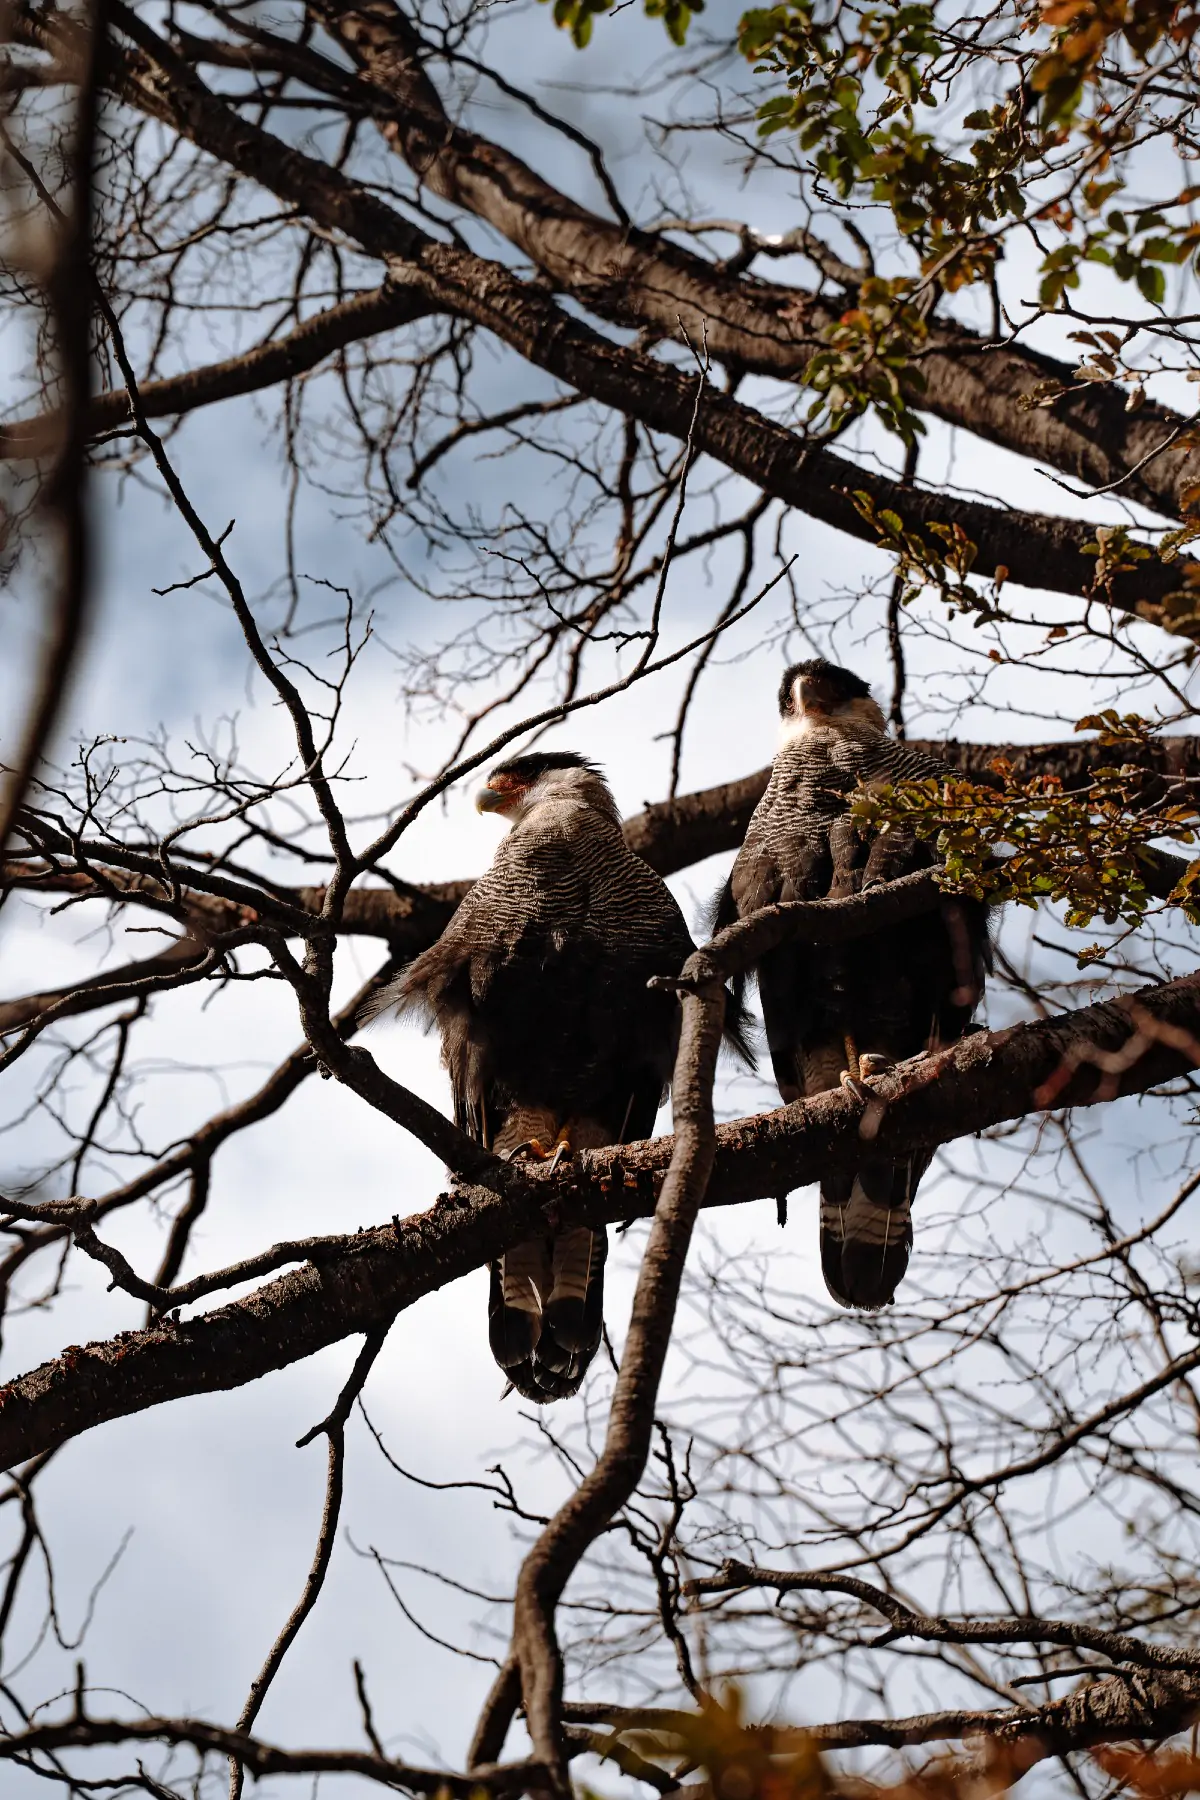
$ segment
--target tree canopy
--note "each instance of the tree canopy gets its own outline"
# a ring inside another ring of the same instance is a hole
[[[0,426],[5,610],[0,1213],[4,1332],[0,1755],[27,1792],[292,1793],[325,1779],[428,1795],[699,1790],[725,1800],[1042,1785],[1100,1797],[1189,1791],[1200,1708],[1196,1072],[1200,1059],[1197,653],[1200,635],[1198,11],[1184,0],[738,7],[647,1],[174,0],[18,1],[4,13],[0,293],[9,390]],[[463,800],[493,761],[548,734],[611,765],[631,846],[677,887],[696,925],[669,1131],[550,1172],[502,1162],[457,1130],[428,1046],[358,1032],[363,1003],[441,932],[490,852]],[[898,1303],[876,1318],[837,1312],[816,1273],[813,1183],[862,1156],[863,1100],[843,1090],[782,1107],[767,1081],[717,1067],[722,982],[789,937],[840,944],[938,905],[947,888],[997,904],[997,970],[979,1026],[958,1044],[871,1080],[871,1133],[881,1155],[939,1147]],[[764,789],[783,663],[820,652],[869,677],[895,731],[948,763],[947,778],[858,794],[860,823],[927,837],[941,869],[848,898],[772,908],[703,943],[705,907]],[[551,1210],[557,1219],[618,1227],[607,1343],[580,1398],[539,1416],[495,1407],[480,1276]],[[271,1630],[256,1582],[302,1478],[274,1396],[315,1357],[325,1488]],[[231,1409],[245,1401],[270,1471],[218,1532],[199,1501],[154,1494],[197,1451],[238,1484]],[[143,1573],[93,1557],[85,1518],[100,1499],[162,1531]],[[378,1582],[378,1665],[332,1663],[356,1556]],[[113,1606],[157,1616],[154,1665],[130,1697]],[[365,1488],[384,1479],[400,1525],[382,1545],[355,1536]],[[198,1542],[206,1564],[179,1618],[153,1596]],[[197,1662],[192,1621],[220,1600],[224,1649]],[[320,1712],[292,1686],[298,1655],[320,1668]],[[415,1641],[436,1717],[405,1697]],[[64,1562],[87,1639],[63,1625]]]

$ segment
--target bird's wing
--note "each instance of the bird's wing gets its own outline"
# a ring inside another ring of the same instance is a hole
[[[496,1090],[497,1035],[507,1016],[518,1023],[529,994],[568,946],[581,942],[587,913],[587,887],[567,842],[550,836],[528,838],[513,832],[501,845],[489,870],[472,886],[438,941],[414,960],[373,1002],[372,1017],[387,1011],[417,1016],[440,1033],[444,1062],[450,1078],[456,1123],[489,1147],[502,1129],[512,1099]]]

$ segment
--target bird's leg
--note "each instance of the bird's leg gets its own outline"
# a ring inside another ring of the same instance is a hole
[[[878,1095],[862,1087],[862,1082],[883,1074],[894,1067],[895,1059],[883,1053],[861,1053],[858,1060],[858,1069],[860,1081],[856,1090],[864,1102],[864,1111],[859,1128],[859,1137],[868,1141],[876,1138],[886,1111],[886,1102],[880,1099]]]
[[[563,1159],[573,1157],[574,1153],[571,1122],[569,1121],[562,1126],[557,1135],[551,1156],[548,1173],[553,1174]]]
[[[512,1161],[528,1158],[540,1162],[548,1161],[553,1153],[535,1137],[514,1146],[504,1154],[505,1160]]]
[[[841,1085],[853,1094],[864,1105],[871,1103],[872,1097],[868,1090],[863,1086],[864,1082],[886,1072],[894,1066],[894,1059],[882,1053],[858,1052],[853,1038],[848,1033],[843,1040],[847,1065],[840,1075]]]
[[[840,1073],[840,1084],[863,1105],[867,1104],[869,1095],[862,1085],[860,1077],[860,1061],[853,1037],[847,1033],[844,1037],[843,1042],[846,1065]]]

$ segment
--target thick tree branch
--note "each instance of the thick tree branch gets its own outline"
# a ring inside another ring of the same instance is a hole
[[[165,1320],[148,1329],[70,1351],[0,1389],[0,1466],[10,1466],[104,1421],[190,1394],[243,1385],[354,1333],[369,1331],[426,1294],[491,1260],[514,1242],[540,1232],[551,1196],[563,1223],[609,1222],[653,1212],[655,1186],[669,1165],[674,1142],[670,1138],[581,1155],[568,1175],[551,1178],[504,1166],[491,1187],[458,1187],[421,1214],[329,1245],[332,1252],[224,1307],[190,1321]],[[970,1036],[948,1050],[904,1064],[872,1081],[872,1155],[900,1161],[912,1152],[1017,1118],[1046,1105],[1078,1107],[1142,1092],[1193,1068],[1200,1035],[1200,975],[1039,1022]],[[862,1106],[850,1093],[838,1091],[718,1128],[716,1154],[705,1205],[735,1204],[815,1183],[827,1170],[854,1168],[862,1154]],[[871,895],[815,906],[867,926]]]
[[[444,1792],[468,1800],[479,1787],[496,1792],[524,1792],[541,1772],[530,1762],[473,1770],[469,1776],[402,1763],[357,1750],[287,1750],[248,1736],[239,1731],[188,1718],[97,1719],[77,1716],[30,1726],[18,1732],[0,1736],[0,1759],[12,1761],[35,1753],[130,1743],[165,1743],[238,1758],[257,1776],[273,1774],[355,1774],[393,1788],[434,1796]]]
[[[421,45],[409,22],[393,7],[317,4],[309,8],[354,55],[360,71],[355,79],[308,49],[295,76],[372,112],[386,136],[433,191],[491,223],[555,282],[602,319],[673,336],[682,322],[695,335],[704,330],[713,359],[732,367],[799,383],[824,330],[838,321],[857,273],[842,264],[834,271],[848,292],[835,298],[725,270],[663,236],[600,217],[552,186],[513,154],[447,119],[440,98],[421,66]],[[922,410],[1026,457],[1035,457],[1091,488],[1120,484],[1126,496],[1174,518],[1184,489],[1200,477],[1200,452],[1179,437],[1186,419],[1153,401],[1130,413],[1119,386],[1076,382],[1072,366],[1015,344],[992,344],[954,321],[937,321],[921,354]],[[300,374],[340,348],[434,310],[430,301],[384,287],[308,320],[287,338],[185,375],[150,384],[143,392],[148,417],[184,412]],[[268,49],[219,45],[178,32],[176,43],[198,62],[282,69],[294,47],[276,39]],[[0,433],[0,457],[42,454],[51,418],[18,421]],[[112,429],[130,416],[124,394],[98,396],[90,420],[91,430]],[[1027,411],[1020,402],[1046,382],[1066,392],[1052,407]]]
[[[1200,1681],[1193,1675],[1163,1671],[1150,1674],[1111,1675],[1083,1684],[1061,1698],[1033,1708],[1013,1708],[1002,1711],[948,1711],[895,1720],[851,1720],[815,1727],[805,1734],[811,1744],[824,1750],[870,1747],[900,1747],[942,1740],[981,1741],[1002,1753],[1009,1782],[1014,1781],[1037,1762],[1104,1743],[1135,1739],[1161,1740],[1189,1727],[1200,1715]]]
[[[352,57],[371,85],[367,97],[383,135],[434,194],[487,221],[549,277],[601,319],[673,338],[682,325],[697,341],[703,333],[712,357],[735,368],[799,382],[824,330],[840,318],[846,301],[726,272],[661,235],[605,219],[562,193],[509,151],[449,119],[423,64],[431,52],[394,0],[311,0],[307,9]],[[1152,457],[1122,488],[1126,495],[1174,518],[1182,489],[1200,478],[1200,452],[1192,445],[1170,443],[1187,421],[1167,408],[1150,404],[1131,414],[1118,387],[1077,383],[1069,366],[1016,346],[990,347],[961,325],[936,325],[919,364],[927,385],[920,406],[936,416],[1026,457],[1035,456],[1090,486],[1107,486]],[[1067,394],[1049,410],[1025,411],[1019,401],[1045,381],[1086,391]]]
[[[260,390],[309,371],[352,343],[414,322],[436,310],[429,300],[410,289],[384,284],[312,316],[285,336],[231,357],[170,377],[139,385],[138,398],[145,418],[165,418]],[[59,413],[46,413],[0,426],[0,460],[41,457],[48,453],[61,436],[62,420]],[[133,415],[128,390],[116,390],[93,396],[86,415],[86,430],[92,437],[132,424]]]
[[[850,535],[873,543],[877,536],[854,502],[862,494],[876,510],[893,509],[912,532],[938,525],[961,531],[975,547],[973,573],[988,578],[1002,569],[1017,584],[1077,596],[1094,586],[1095,558],[1084,550],[1093,532],[1073,521],[1042,514],[1022,513],[911,486],[806,443],[790,430],[706,383],[698,413],[694,376],[605,338],[557,304],[541,287],[455,245],[435,242],[350,178],[235,115],[160,38],[115,0],[119,27],[153,60],[153,74],[128,66],[119,87],[123,97],[155,118],[163,118],[202,149],[299,208],[323,228],[348,233],[369,254],[383,258],[396,282],[407,282],[433,303],[486,328],[530,362],[576,391],[708,454],[761,490]],[[1186,590],[1186,568],[1152,559],[1094,589],[1097,602],[1188,634],[1193,628],[1191,599],[1184,596],[1173,619],[1171,599]]]
[[[999,1751],[998,1766],[1012,1783],[1042,1759],[1130,1738],[1162,1740],[1189,1726],[1200,1713],[1200,1679],[1192,1672],[1161,1670],[1101,1675],[1058,1699],[1038,1706],[997,1710],[953,1709],[902,1718],[861,1719],[787,1729],[772,1728],[771,1738],[776,1752],[814,1748],[825,1751],[875,1747],[900,1748],[941,1741],[966,1741],[990,1760]],[[644,1731],[694,1742],[699,1715],[676,1709],[569,1702],[563,1709],[566,1719],[606,1723],[616,1731]]]

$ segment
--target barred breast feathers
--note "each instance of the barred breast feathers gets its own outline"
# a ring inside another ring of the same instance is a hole
[[[826,827],[830,818],[845,811],[856,785],[874,786],[945,777],[950,766],[877,730],[846,731],[824,727],[790,735],[777,753],[767,787],[747,829],[746,842],[754,842],[772,823],[794,825],[795,818],[807,816]]]
[[[437,1022],[438,1006],[449,983],[471,957],[491,950],[504,955],[531,929],[541,928],[560,946],[573,935],[585,932],[621,955],[636,961],[641,953],[660,961],[665,947],[683,963],[694,947],[683,914],[659,875],[626,845],[615,801],[602,777],[590,770],[571,771],[573,782],[560,782],[521,811],[483,876],[471,887],[440,938],[362,1008],[358,1023],[366,1024],[387,1013],[408,1014],[428,1028]]]

